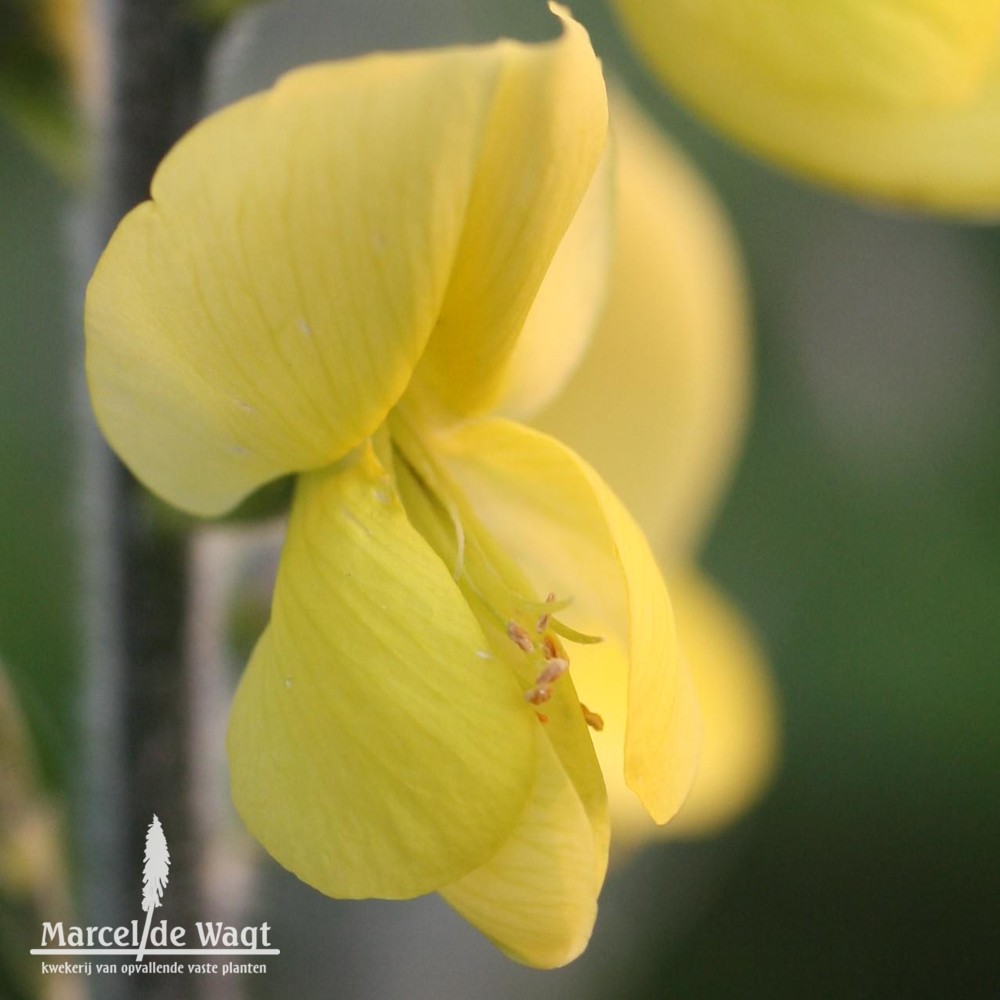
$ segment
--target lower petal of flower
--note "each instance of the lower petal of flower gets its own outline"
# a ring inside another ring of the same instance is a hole
[[[437,435],[434,443],[448,474],[471,501],[482,523],[499,546],[508,553],[534,585],[574,598],[566,614],[570,624],[591,632],[597,622],[628,647],[627,676],[618,675],[618,683],[627,689],[627,721],[624,756],[625,779],[657,822],[665,822],[679,810],[695,774],[701,731],[688,671],[679,654],[671,609],[664,582],[643,535],[613,493],[584,461],[557,441],[531,429],[504,420],[488,419],[467,422]],[[577,677],[577,688],[589,709],[600,714],[601,705],[592,701],[585,685]],[[579,611],[579,623],[570,614]],[[604,665],[614,671],[614,661]]]
[[[234,803],[250,830],[277,860],[315,888],[333,896],[403,898],[438,889],[486,863],[507,840],[524,810],[534,779],[537,724],[512,676],[479,657],[487,642],[460,591],[437,556],[409,523],[392,481],[369,447],[334,468],[300,479],[281,562],[270,623],[238,688],[230,723],[229,748]]]
[[[595,877],[596,853],[601,850],[602,832],[596,833],[575,789],[540,726],[537,731],[538,759],[534,787],[525,812],[509,840],[488,863],[440,892],[446,901],[513,959],[535,967],[552,968],[569,963],[583,951],[590,937],[597,911],[597,898],[603,879],[603,864],[600,877]]]
[[[396,473],[401,495],[410,519],[451,571],[483,629],[489,645],[479,653],[492,669],[506,671],[523,691],[525,713],[536,720],[572,784],[593,829],[595,841],[594,878],[599,885],[606,873],[609,839],[606,788],[572,678],[568,676],[568,657],[552,628],[556,626],[553,615],[560,602],[536,602],[527,597],[532,588],[519,569],[485,533],[464,495],[443,480],[434,459],[399,419],[393,424],[398,432]]]

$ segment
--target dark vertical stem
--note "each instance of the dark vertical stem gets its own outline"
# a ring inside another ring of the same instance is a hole
[[[155,918],[191,928],[198,912],[194,826],[191,816],[187,689],[184,673],[184,617],[187,598],[186,545],[176,533],[158,527],[149,498],[105,447],[90,424],[83,430],[83,485],[87,495],[86,564],[88,657],[86,723],[89,750],[84,795],[88,855],[84,859],[89,923],[116,925],[141,917],[142,852],[146,830],[155,812],[160,817],[172,857],[169,886]],[[94,195],[83,254],[92,264],[122,216],[147,196],[155,167],[172,144],[197,119],[209,40],[206,30],[185,15],[186,0],[97,0],[93,8],[103,59],[103,99],[97,114],[94,156]],[[192,996],[192,982],[186,977],[104,978],[102,996],[169,998]]]

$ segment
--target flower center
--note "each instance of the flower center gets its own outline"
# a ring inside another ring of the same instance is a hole
[[[570,659],[563,642],[594,643],[602,639],[576,631],[555,616],[571,604],[571,598],[559,599],[550,591],[543,602],[529,596],[534,590],[521,569],[482,524],[466,496],[449,477],[426,444],[404,418],[394,413],[391,422],[394,470],[403,501],[412,522],[451,569],[455,579],[490,643],[490,651],[480,651],[483,658],[497,657],[513,669],[524,690],[525,701],[536,708],[551,700],[557,682],[569,671]],[[603,729],[602,717],[581,705],[584,720],[595,730]],[[546,715],[536,712],[541,722],[549,722]]]

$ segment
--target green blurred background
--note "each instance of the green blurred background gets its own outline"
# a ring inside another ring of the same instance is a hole
[[[802,186],[734,151],[663,96],[632,58],[601,2],[579,0],[573,11],[590,30],[607,69],[625,81],[716,185],[743,243],[756,312],[757,399],[744,455],[703,562],[748,613],[764,637],[780,691],[784,729],[781,769],[766,799],[731,831],[710,842],[652,847],[610,876],[592,948],[568,969],[546,975],[512,966],[434,899],[405,904],[333,902],[317,896],[264,860],[260,910],[275,929],[284,953],[252,987],[255,996],[410,997],[1000,997],[1000,282],[1000,239],[994,228],[890,215]],[[79,493],[74,481],[74,419],[81,353],[72,275],[73,193],[0,122],[0,648],[37,736],[47,781],[66,795],[78,756],[79,656],[75,622]],[[382,47],[545,31],[538,3],[355,2],[311,0],[254,11],[222,48],[215,87],[217,101],[268,80],[294,61]]]

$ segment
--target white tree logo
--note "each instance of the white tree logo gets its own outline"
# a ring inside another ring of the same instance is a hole
[[[158,817],[154,814],[146,834],[143,873],[142,908],[146,913],[146,920],[136,960],[141,962],[147,942],[154,909],[162,905],[161,899],[169,877],[170,858],[165,836]]]

